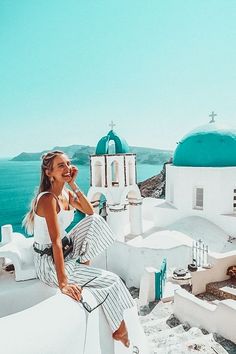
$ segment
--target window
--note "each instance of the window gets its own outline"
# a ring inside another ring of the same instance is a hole
[[[236,189],[234,189],[233,200],[233,211],[236,212]]]
[[[135,184],[135,166],[133,162],[131,161],[130,160],[128,164],[129,178],[129,185],[131,185]]]
[[[193,208],[195,209],[199,209],[202,210],[203,208],[203,193],[204,189],[201,187],[195,187],[194,200]]]
[[[96,161],[95,164],[94,178],[94,182],[96,187],[102,187],[102,163],[100,161]]]
[[[119,187],[119,163],[117,161],[113,161],[111,164],[111,168],[112,186],[117,187]]]

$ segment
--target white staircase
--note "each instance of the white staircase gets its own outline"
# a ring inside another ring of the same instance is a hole
[[[205,331],[195,327],[190,328],[187,323],[180,324],[178,320],[173,316],[172,303],[165,303],[159,302],[155,307],[148,315],[139,317],[149,342],[150,348],[150,354],[185,354],[189,353],[204,354],[219,354],[236,353],[236,347],[231,351],[227,351],[217,342],[215,340],[212,333],[208,333]]]

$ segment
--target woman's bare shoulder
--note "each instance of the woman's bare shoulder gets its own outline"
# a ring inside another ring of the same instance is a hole
[[[42,201],[51,200],[56,200],[56,197],[53,193],[49,192],[45,192],[45,193],[41,195],[38,202]]]
[[[42,195],[38,201],[37,208],[37,212],[42,212],[49,208],[57,209],[57,201],[55,196],[51,193],[46,193]]]

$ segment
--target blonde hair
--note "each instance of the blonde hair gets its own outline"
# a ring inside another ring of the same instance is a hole
[[[34,222],[35,210],[37,203],[37,199],[38,195],[42,192],[48,191],[51,187],[52,183],[49,176],[47,176],[46,171],[47,170],[51,171],[53,167],[53,162],[56,156],[64,154],[64,152],[55,150],[57,151],[52,151],[48,152],[41,157],[42,161],[41,168],[41,174],[40,183],[37,191],[34,198],[32,199],[29,212],[26,214],[22,222],[22,226],[26,228],[25,229],[27,233],[32,235],[33,233]]]

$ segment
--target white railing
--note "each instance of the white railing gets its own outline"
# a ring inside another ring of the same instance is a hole
[[[208,245],[204,244],[204,242],[200,239],[197,241],[193,241],[192,250],[192,257],[193,261],[195,260],[197,266],[200,267],[207,264],[208,262]]]

